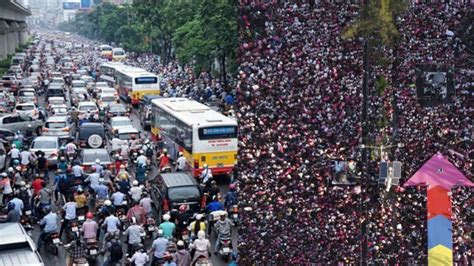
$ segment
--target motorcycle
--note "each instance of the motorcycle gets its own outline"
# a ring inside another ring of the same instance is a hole
[[[25,214],[22,215],[20,222],[25,230],[28,231],[32,230],[33,228],[31,219],[28,217],[31,217],[27,215],[25,211]],[[30,213],[31,215],[31,211],[29,211]]]
[[[61,242],[59,238],[59,234],[57,233],[50,233],[52,234],[48,234],[45,239],[45,249],[49,251],[56,256],[58,255],[59,246],[61,245]]]
[[[224,235],[220,237],[220,245],[219,254],[224,260],[226,262],[230,261],[232,254],[232,240],[230,235]]]
[[[96,239],[87,239],[86,242],[87,248],[87,252],[89,264],[94,265],[96,265],[96,262],[98,254],[98,243]]]
[[[126,207],[122,205],[123,206],[118,206],[116,210],[115,216],[118,217],[122,225],[123,225],[124,227],[127,222]]]
[[[154,217],[147,217],[146,222],[145,230],[149,238],[153,238],[153,235],[157,228],[156,227],[156,223],[155,219],[152,218]]]
[[[106,199],[97,199],[95,203],[95,209],[98,211],[104,206],[105,200]]]
[[[238,209],[238,205],[232,205],[230,209],[230,216],[232,220],[233,223],[236,224],[239,222],[239,216]]]
[[[172,171],[172,170],[171,166],[167,165],[165,166],[164,166],[160,169],[160,173],[171,173]]]
[[[69,224],[69,225],[66,229],[66,235],[69,242],[73,240],[74,239],[79,236],[79,225],[77,220],[72,220]]]

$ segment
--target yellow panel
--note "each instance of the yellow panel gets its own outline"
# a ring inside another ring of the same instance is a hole
[[[234,166],[236,161],[236,159],[237,151],[225,151],[227,152],[223,152],[201,153],[197,153],[193,154],[193,158],[197,160],[199,160],[199,167],[201,168],[205,164],[206,164],[211,168],[217,167],[219,163],[220,164],[225,167],[226,166]],[[204,163],[201,159],[202,155],[206,157],[206,161]],[[189,157],[187,157],[188,159],[189,161]]]
[[[429,250],[428,253],[428,265],[431,266],[446,266],[453,265],[453,263],[452,250],[442,245],[437,245]]]

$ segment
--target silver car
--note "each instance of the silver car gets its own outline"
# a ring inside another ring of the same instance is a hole
[[[35,243],[27,233],[20,223],[0,223],[0,230],[1,239],[0,244],[0,264],[5,265],[20,265],[43,266],[44,262],[40,254],[35,250],[37,249]]]
[[[68,138],[69,138],[74,135],[73,134],[73,128],[72,124],[69,123],[68,118],[67,116],[52,116],[47,119],[43,127],[43,136],[55,136],[61,139]]]
[[[30,147],[30,153],[34,153],[40,150],[45,153],[45,156],[48,161],[50,167],[51,166],[57,165],[59,149],[60,147],[59,142],[59,138],[55,136],[39,136],[41,137],[36,137],[33,141]]]

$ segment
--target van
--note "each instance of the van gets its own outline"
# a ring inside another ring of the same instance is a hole
[[[162,214],[172,209],[178,209],[180,205],[188,205],[188,210],[192,213],[197,212],[206,207],[203,198],[203,193],[201,188],[194,177],[182,172],[177,172],[175,173],[163,173],[156,176],[154,182],[152,182],[151,197],[159,214],[158,217],[162,217]],[[159,203],[159,207],[155,205]]]
[[[34,242],[20,223],[2,223],[0,226],[0,235],[2,236],[2,240],[0,243],[0,262],[5,263],[4,265],[19,265],[42,266],[45,264],[40,254],[36,249],[36,246]]]
[[[112,59],[112,53],[113,47],[108,45],[102,45],[98,47],[100,48],[99,49],[102,57],[109,59]]]
[[[112,51],[112,61],[124,61],[126,56],[125,51],[121,48],[113,48]]]

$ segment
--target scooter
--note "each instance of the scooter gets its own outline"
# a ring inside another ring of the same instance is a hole
[[[238,205],[232,205],[230,209],[230,216],[232,220],[232,221],[235,225],[238,224],[239,220]]]
[[[97,265],[96,264],[98,253],[98,243],[96,239],[88,239],[86,240],[88,260],[89,264],[93,265]]]
[[[230,261],[232,254],[232,240],[230,235],[224,235],[220,237],[220,246],[219,253],[220,255],[224,260],[226,262]]]
[[[152,218],[154,217],[147,217],[146,222],[145,230],[147,234],[148,238],[153,238],[153,235],[157,228],[156,227],[156,223],[155,219]]]
[[[45,239],[45,249],[49,251],[56,256],[58,255],[59,246],[61,245],[61,242],[59,238],[59,234],[57,233],[50,233],[52,234],[48,234]]]

